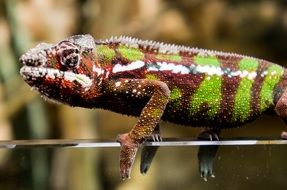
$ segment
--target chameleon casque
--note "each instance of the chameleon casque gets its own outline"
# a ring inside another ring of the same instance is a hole
[[[39,91],[41,95],[55,101],[74,106],[89,108],[100,108],[127,115],[140,117],[130,132],[117,136],[121,145],[120,156],[120,172],[122,179],[129,178],[131,169],[138,149],[147,138],[157,136],[158,122],[162,120],[182,125],[196,127],[206,127],[213,131],[217,131],[221,129],[240,126],[255,119],[265,113],[279,116],[287,123],[287,70],[279,65],[263,60],[237,54],[220,52],[141,40],[128,37],[113,37],[107,40],[95,40],[91,35],[76,35],[68,38],[54,45],[42,43],[21,56],[20,61],[23,66],[20,72],[24,80],[31,86]],[[282,132],[282,138],[286,138],[286,132]]]

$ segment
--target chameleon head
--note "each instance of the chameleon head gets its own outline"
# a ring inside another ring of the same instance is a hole
[[[24,80],[31,86],[39,91],[44,96],[50,99],[77,106],[81,106],[81,103],[87,99],[89,95],[92,96],[91,91],[97,91],[96,86],[93,81],[100,77],[98,77],[93,70],[95,62],[95,58],[93,51],[95,47],[95,43],[93,37],[89,35],[76,35],[59,42],[55,45],[42,43],[27,52],[20,57],[20,63],[23,65],[20,72]]]

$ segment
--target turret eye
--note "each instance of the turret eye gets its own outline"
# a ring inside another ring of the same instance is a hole
[[[73,48],[71,49],[67,49],[62,51],[61,56],[61,64],[69,68],[73,68],[78,66],[79,65],[80,57],[80,52],[77,48]]]

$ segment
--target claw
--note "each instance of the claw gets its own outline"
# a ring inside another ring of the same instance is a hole
[[[207,178],[207,174],[203,171],[202,170],[200,177],[204,179],[203,180],[207,182],[208,181]]]
[[[161,142],[162,140],[161,136],[159,135],[161,134],[154,134],[152,135],[151,136],[153,141],[156,142]]]
[[[161,134],[152,134],[152,135],[146,138],[145,140],[155,142],[161,142],[162,140],[161,136],[159,135]]]
[[[215,133],[214,136],[217,141],[219,141],[219,137],[217,133]]]
[[[122,134],[118,136],[118,141],[119,141],[121,145],[120,156],[120,175],[122,180],[129,179],[130,179],[130,175],[133,163],[134,163],[135,158],[139,145],[139,144],[132,141],[128,134]]]
[[[213,135],[209,134],[209,138],[211,142],[213,139],[212,140],[212,136]]]
[[[287,141],[287,132],[283,131],[281,134],[281,138],[284,139],[286,139]]]
[[[198,139],[210,140],[211,141],[215,140],[219,141],[219,137],[217,133],[218,133],[217,131],[210,129],[212,130],[207,129],[203,129],[205,130],[201,131],[199,135],[198,134]]]
[[[152,139],[154,143],[155,142],[161,142],[162,140],[162,139],[160,135],[160,128],[158,124],[153,132],[146,140]]]
[[[209,167],[205,168],[200,168],[201,172],[200,170],[200,177],[203,178],[204,181],[207,181],[208,179],[208,177],[215,178],[215,176],[212,170],[212,167]]]

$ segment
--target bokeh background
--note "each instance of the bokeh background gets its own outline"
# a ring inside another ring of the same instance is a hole
[[[0,0],[0,140],[38,139],[115,139],[117,134],[129,131],[137,119],[105,111],[76,108],[55,104],[45,101],[22,80],[19,74],[20,66],[18,60],[20,55],[40,42],[54,43],[68,36],[76,34],[90,33],[97,39],[109,38],[113,36],[125,35],[145,39],[238,53],[255,56],[287,66],[287,2],[283,0],[255,0],[251,1],[237,0],[93,0],[44,0]],[[117,189],[121,190],[132,189],[244,189],[279,189],[286,188],[287,182],[286,146],[220,147],[215,165],[216,178],[205,182],[198,175],[197,148],[185,147],[161,148],[156,156],[149,173],[145,176],[139,175],[139,159],[136,160],[131,179],[123,182],[119,180],[118,163],[118,149],[67,149],[63,148],[47,149],[41,148],[10,150],[0,149],[0,189],[97,189]],[[257,121],[242,128],[223,131],[221,136],[234,138],[245,136],[251,137],[278,136],[285,126],[280,119],[271,117],[261,117]],[[200,129],[186,128],[162,122],[162,137],[195,137]]]

